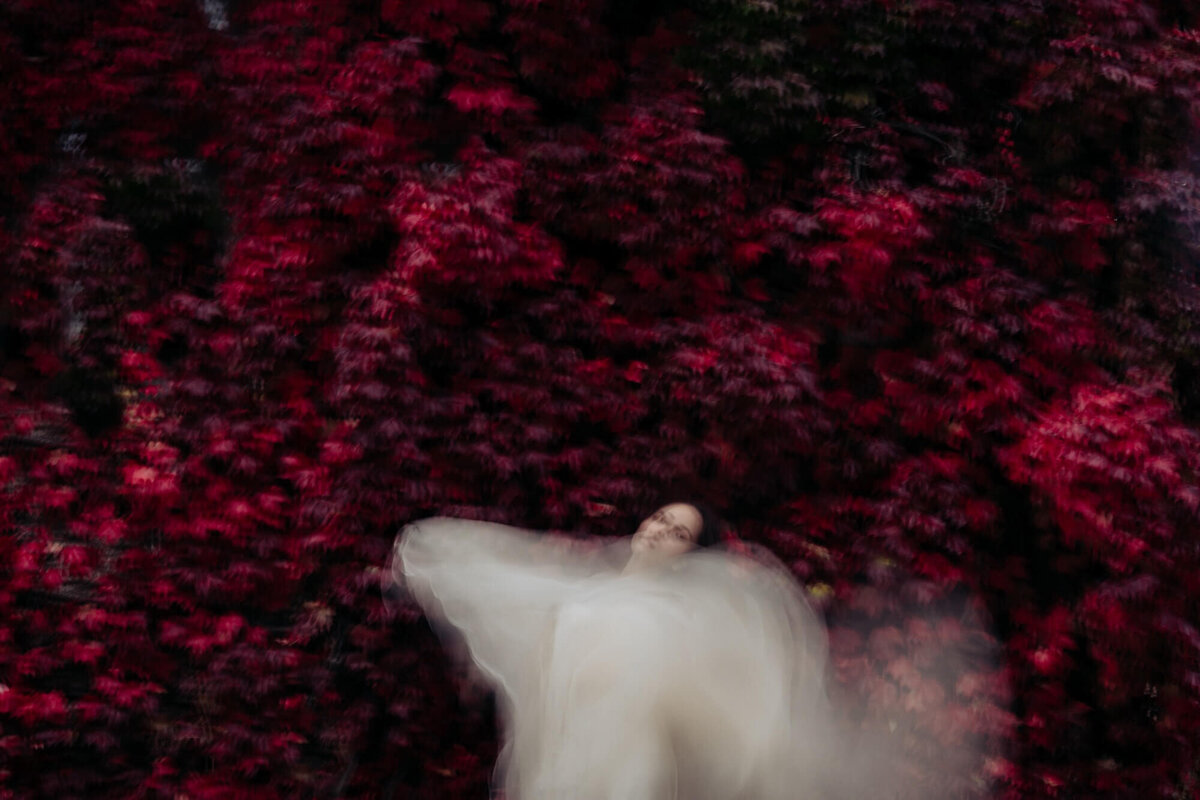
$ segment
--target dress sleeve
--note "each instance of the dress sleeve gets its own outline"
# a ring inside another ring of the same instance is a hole
[[[414,597],[445,641],[465,647],[474,664],[516,705],[528,700],[527,694],[558,607],[594,567],[564,540],[500,524],[447,518],[431,518],[408,525],[397,540],[391,571],[393,580]]]

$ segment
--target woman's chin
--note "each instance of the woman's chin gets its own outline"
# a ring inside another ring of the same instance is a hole
[[[626,570],[630,570],[642,568],[650,568],[658,564],[662,561],[661,554],[652,548],[636,548],[631,551],[630,557],[626,566]]]

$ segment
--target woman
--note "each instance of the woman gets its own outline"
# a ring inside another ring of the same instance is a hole
[[[767,558],[750,558],[716,547],[716,523],[692,503],[671,503],[644,520],[632,537],[596,552],[580,553],[562,540],[496,524],[439,518],[408,525],[397,542],[391,573],[411,591],[443,636],[461,645],[498,694],[506,742],[495,773],[509,800],[552,798],[587,800],[733,800],[867,796],[860,778],[836,767],[838,751],[824,694],[825,632],[785,568]]]

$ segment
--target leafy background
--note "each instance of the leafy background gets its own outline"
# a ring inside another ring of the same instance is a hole
[[[836,680],[862,724],[899,737],[927,790],[943,789],[945,748],[971,741],[984,753],[950,790],[975,797],[1197,798],[1200,715],[1200,368],[1197,153],[1200,28],[1192,3],[1142,0],[235,0],[9,1],[0,10],[0,250],[5,277],[0,316],[0,797],[484,797],[496,743],[487,701],[467,695],[413,605],[389,615],[378,590],[393,536],[406,521],[438,512],[593,535],[625,534],[655,500],[687,494],[711,499],[743,539],[765,545],[791,565],[831,623]],[[966,652],[964,668],[945,674],[929,652]]]

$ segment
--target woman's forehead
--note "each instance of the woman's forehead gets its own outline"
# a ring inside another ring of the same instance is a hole
[[[671,522],[684,525],[696,531],[702,524],[702,517],[695,507],[686,503],[673,503],[662,507],[658,510],[669,518]]]

